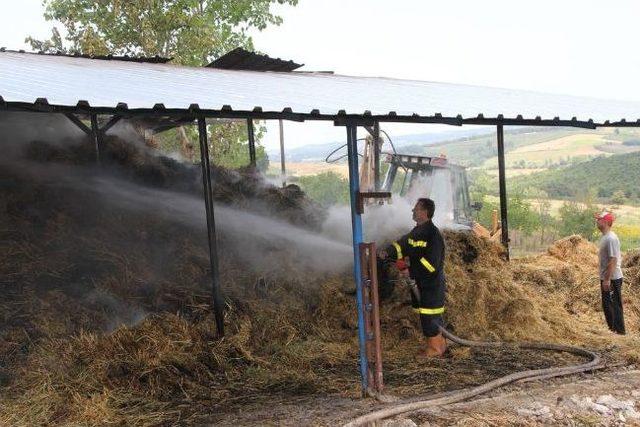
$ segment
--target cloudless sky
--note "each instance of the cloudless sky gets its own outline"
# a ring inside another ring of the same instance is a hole
[[[447,1],[407,0],[300,0],[298,7],[278,6],[274,8],[284,19],[284,24],[259,32],[252,32],[256,49],[273,56],[305,63],[304,70],[331,70],[341,74],[391,77],[493,86],[606,98],[640,100],[640,57],[635,48],[640,38],[640,1],[636,0],[561,0],[512,1],[502,0],[451,0]],[[0,46],[11,48],[28,48],[24,43],[25,36],[49,37],[51,25],[42,18],[41,0],[0,0]],[[325,124],[300,124],[286,123],[285,130],[288,146],[344,139],[344,130]],[[390,129],[398,134],[429,132],[443,129],[433,125],[397,125]],[[276,127],[270,127],[265,142],[269,149],[277,145]]]

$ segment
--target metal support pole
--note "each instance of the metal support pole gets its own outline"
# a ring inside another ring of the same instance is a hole
[[[93,134],[93,130],[92,129],[87,127],[83,122],[74,115],[70,113],[65,113],[65,116],[81,130],[86,134],[90,136],[94,135]]]
[[[373,128],[373,144],[374,152],[373,150],[374,173],[374,191],[376,192],[380,191],[380,150],[381,146],[380,141],[380,129],[379,122],[375,121]]]
[[[509,244],[507,200],[505,166],[504,139],[503,124],[497,124],[497,137],[498,157],[499,179],[500,206],[501,218],[501,241],[506,251],[507,259],[509,259]]]
[[[281,160],[281,166],[282,186],[285,187],[286,185],[286,174],[285,161],[284,138],[283,121],[281,118],[279,121],[280,150]]]
[[[198,117],[198,128],[200,148],[204,196],[205,201],[210,262],[212,279],[212,290],[213,304],[216,326],[220,338],[224,336],[224,304],[219,287],[219,273],[217,249],[212,184],[211,170],[210,165],[206,121],[204,117]]]
[[[103,126],[101,130],[102,134],[106,134],[106,133],[109,129],[115,125],[120,121],[122,117],[120,116],[112,116],[110,120]]]
[[[363,241],[363,231],[361,215],[358,212],[359,176],[357,142],[357,126],[350,124],[346,126],[347,134],[347,141],[350,191],[353,247],[354,257],[354,277],[356,284],[358,323],[358,328],[360,363],[360,369],[363,395],[366,393],[368,385],[367,371],[368,365],[366,350],[366,339],[364,318],[363,311],[363,298],[362,269],[360,255],[360,245]]]
[[[256,166],[256,159],[255,138],[255,134],[254,127],[252,119],[247,119],[247,123],[248,141],[249,145],[250,165],[255,168]]]
[[[94,141],[96,162],[97,164],[101,164],[101,158],[103,150],[102,134],[99,128],[98,123],[97,114],[93,113],[90,116],[91,125],[92,137]]]
[[[368,372],[368,387],[378,393],[382,392],[384,387],[383,380],[382,360],[381,337],[377,269],[376,246],[375,242],[370,243],[361,243],[360,248],[363,288],[363,297],[365,329],[367,342]]]

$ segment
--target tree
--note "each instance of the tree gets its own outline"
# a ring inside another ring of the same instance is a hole
[[[508,207],[508,215],[509,227],[522,231],[524,235],[531,235],[531,233],[540,227],[540,217],[532,208],[531,204],[519,193],[509,197],[507,205]]]
[[[534,210],[531,204],[520,194],[516,194],[508,197],[507,203],[508,211],[508,223],[510,229],[521,231],[525,235],[530,235],[541,226],[541,216]],[[488,229],[492,228],[492,218],[494,210],[500,212],[500,208],[499,203],[488,198],[485,198],[482,208],[478,214],[478,222]]]
[[[300,177],[298,183],[308,196],[317,202],[326,207],[337,204],[347,204],[349,201],[349,185],[348,180],[335,172],[330,171],[314,175]]]
[[[249,160],[249,145],[247,139],[247,128],[245,120],[220,123],[209,121],[207,126],[209,137],[209,148],[211,160],[216,165],[234,169],[246,166]],[[176,130],[170,130],[159,134],[154,137],[164,152],[179,153],[184,160],[191,161],[199,160],[198,135],[197,130],[194,126],[182,128],[182,132],[193,147],[188,153],[183,152],[184,147],[176,137]],[[263,146],[256,144],[256,166],[261,171],[267,171],[269,164],[269,159]],[[264,127],[256,127],[256,141],[259,141],[264,132]]]
[[[29,36],[26,41],[36,50],[48,52],[59,51],[95,55],[107,55],[160,56],[172,59],[172,63],[196,66],[203,66],[235,47],[253,48],[252,38],[247,33],[252,28],[262,30],[271,25],[279,25],[283,20],[270,10],[273,4],[297,5],[298,0],[44,0],[46,20],[59,22],[65,28],[65,36],[54,26],[51,39],[42,41]],[[247,136],[238,132],[239,124],[223,123],[209,126],[209,132],[213,138],[221,133],[231,145],[228,150],[218,150],[223,152],[222,157],[214,156],[215,164],[236,164],[241,152],[247,153],[246,146]],[[258,162],[266,162],[265,150],[257,147]],[[160,140],[180,139],[176,130]],[[189,136],[189,132],[180,132],[185,144],[192,144],[196,141],[184,141]],[[212,138],[214,145],[213,154],[216,154],[216,139]],[[225,151],[232,157],[225,159]]]
[[[27,38],[34,49],[49,51],[54,50],[71,51],[95,55],[134,55],[172,57],[174,63],[198,66],[206,65],[210,60],[238,46],[252,48],[252,39],[246,32],[251,28],[262,30],[271,25],[279,25],[283,20],[271,12],[271,7],[274,3],[296,5],[299,0],[44,0],[46,20],[60,22],[67,32],[63,40],[59,31],[54,26],[52,39],[42,42],[31,37]]]
[[[469,182],[469,192],[472,201],[483,201],[484,197],[489,194],[496,194],[496,190],[498,186],[497,178],[488,174],[485,170],[476,169],[469,172],[468,176]]]
[[[595,230],[595,223],[593,217],[593,213],[595,209],[591,204],[583,204],[570,201],[563,203],[559,210],[560,221],[558,223],[558,230],[561,236],[566,236],[574,234],[578,234],[588,239],[593,239]]]

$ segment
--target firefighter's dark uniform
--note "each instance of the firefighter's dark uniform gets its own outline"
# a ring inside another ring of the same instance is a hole
[[[444,309],[446,286],[444,271],[445,246],[443,237],[431,220],[421,225],[416,226],[411,232],[391,244],[387,249],[387,253],[394,259],[400,259],[409,258],[409,273],[411,278],[415,280],[420,293],[420,300],[419,302],[411,292],[412,303],[414,310],[420,314],[421,323],[424,336],[433,337],[439,334],[439,327],[442,323],[442,316]]]

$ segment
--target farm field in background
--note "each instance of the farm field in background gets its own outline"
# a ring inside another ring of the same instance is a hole
[[[286,162],[286,172],[288,176],[295,176],[299,177],[304,176],[315,175],[327,172],[334,172],[343,177],[348,177],[348,167],[346,163],[307,162]],[[280,175],[280,162],[271,162],[268,170],[268,174],[273,175]]]
[[[637,151],[638,147],[625,147],[622,142],[608,139],[607,135],[597,134],[577,134],[563,137],[549,141],[519,147],[507,153],[505,159],[508,169],[524,164],[529,168],[534,165],[541,168],[550,164],[554,164],[574,158],[581,158],[586,159],[601,155],[607,155],[617,152],[626,152]],[[497,168],[497,157],[492,157],[484,162],[484,168]],[[616,147],[621,148],[616,151]]]
[[[640,206],[626,205],[596,204],[600,209],[604,209],[604,208],[612,210],[616,216],[616,225],[640,225]],[[559,211],[562,205],[566,202],[565,200],[551,199],[543,199],[550,203],[549,212],[551,216],[557,219],[559,216]],[[499,197],[490,195],[484,197],[485,202],[495,203],[499,203]],[[532,207],[537,207],[541,204],[541,199],[525,199],[525,201],[531,203]]]
[[[546,168],[528,168],[518,169],[513,168],[509,169],[506,169],[506,174],[507,178],[524,175],[528,175],[546,170]],[[489,175],[494,177],[498,177],[498,169],[490,169],[478,168],[486,171]]]

